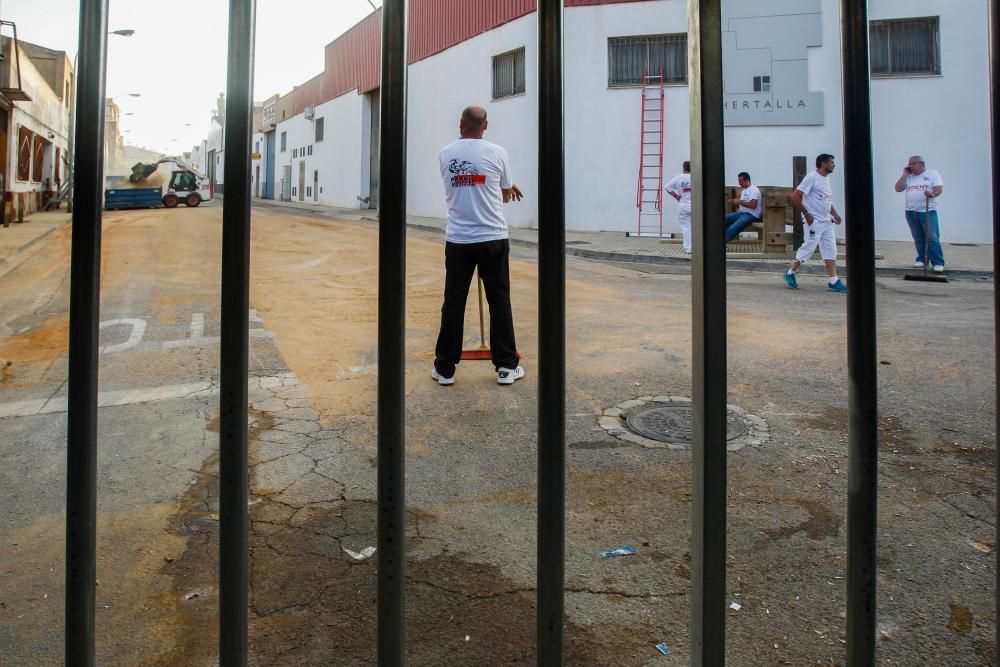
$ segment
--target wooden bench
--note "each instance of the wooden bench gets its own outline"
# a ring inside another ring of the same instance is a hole
[[[786,255],[794,242],[794,229],[796,216],[790,198],[793,188],[777,186],[758,186],[762,194],[764,206],[762,222],[752,223],[743,232],[757,232],[757,238],[752,240],[735,239],[728,244],[728,252],[759,252]],[[725,199],[738,199],[742,190],[737,186],[727,186],[724,192]],[[729,207],[733,212],[739,207]],[[789,226],[793,226],[793,231],[788,231]],[[749,243],[754,247],[746,248]]]

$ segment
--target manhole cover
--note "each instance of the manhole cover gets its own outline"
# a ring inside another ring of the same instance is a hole
[[[691,444],[693,440],[693,412],[690,404],[651,404],[636,409],[628,415],[626,422],[628,428],[636,434],[661,442]],[[727,410],[727,440],[733,440],[747,434],[748,426],[734,411]]]

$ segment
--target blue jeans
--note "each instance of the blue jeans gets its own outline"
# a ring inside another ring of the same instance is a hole
[[[931,210],[929,222],[929,239],[925,240],[925,230],[926,216],[924,212],[907,210],[905,214],[915,245],[917,254],[916,261],[928,263],[932,266],[944,266],[943,250],[940,241],[940,235],[937,211]],[[927,245],[931,260],[927,260],[925,249]]]
[[[726,233],[726,240],[727,242],[739,236],[742,231],[752,223],[761,221],[760,219],[747,212],[735,212],[725,215]]]

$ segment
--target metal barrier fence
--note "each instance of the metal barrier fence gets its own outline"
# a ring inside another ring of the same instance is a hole
[[[693,666],[725,664],[726,453],[725,256],[722,232],[702,221],[722,218],[722,200],[710,195],[723,188],[721,0],[689,0],[691,145],[695,199],[692,210],[697,251],[692,262],[694,440],[691,629]],[[66,665],[95,665],[97,370],[107,0],[81,0],[76,134],[77,138],[73,220],[70,317],[65,640]],[[853,282],[848,297],[849,452],[847,656],[849,666],[875,665],[876,613],[877,397],[873,200],[867,0],[842,0],[844,147],[848,258]],[[247,665],[248,521],[247,405],[250,207],[250,148],[255,0],[230,0],[226,152],[247,158],[226,160],[225,182],[229,184],[223,215],[220,465],[220,665],[230,667]],[[562,0],[538,0],[539,78],[539,255],[539,412],[537,602],[537,662],[546,667],[563,663],[565,515],[565,225],[563,137]],[[378,338],[378,665],[404,664],[404,376],[407,14],[405,0],[385,0],[383,6]],[[990,52],[994,166],[1000,154],[996,116],[1000,111],[1000,0],[990,0]],[[993,169],[994,271],[1000,275],[1000,170]],[[994,289],[996,325],[1000,331],[1000,294]]]

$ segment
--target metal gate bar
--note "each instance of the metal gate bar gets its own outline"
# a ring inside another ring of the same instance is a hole
[[[229,9],[225,150],[224,181],[227,185],[223,206],[220,378],[220,590],[219,643],[221,667],[244,667],[248,658],[248,587],[249,565],[248,473],[248,379],[251,170],[252,95],[255,22],[255,0],[230,0]]]
[[[405,538],[405,323],[406,231],[406,119],[407,69],[407,4],[405,0],[385,0],[382,7],[381,139],[379,168],[378,325],[378,405],[377,409],[378,487],[378,579],[377,602],[378,628],[378,664],[383,667],[401,667],[404,663],[405,622],[404,615]]]
[[[692,289],[693,436],[692,459],[693,470],[692,529],[691,665],[713,667],[725,664],[726,520],[726,422],[726,286],[725,241],[720,221],[725,216],[724,203],[719,194],[725,186],[722,67],[721,0],[691,0],[689,4],[689,69],[691,158],[693,187],[692,214],[694,250],[692,257]]]
[[[537,665],[544,667],[563,664],[564,648],[565,464],[565,267],[565,191],[563,93],[563,0],[539,0],[537,9],[539,62],[538,69],[539,120],[538,131],[538,302],[539,378],[538,401],[539,436],[538,447],[537,598]]]
[[[95,664],[96,514],[97,481],[96,477],[99,314],[100,302],[100,267],[103,195],[103,161],[106,51],[108,0],[80,0],[78,87],[76,101],[76,134],[78,145],[75,156],[78,167],[72,171],[76,184],[73,195],[68,368],[67,465],[65,595],[65,665],[90,667]]]
[[[1000,333],[1000,294],[996,287],[996,280],[1000,273],[1000,208],[1000,139],[1000,126],[997,121],[997,114],[1000,114],[1000,0],[991,0],[989,4],[990,76],[992,172],[993,232],[994,246],[994,347],[996,368],[994,381],[996,394],[994,406],[996,419],[995,434],[1000,434],[1000,412],[997,408],[1000,404],[1000,343],[997,338]],[[1000,550],[995,548],[995,620],[994,642],[995,660],[1000,659],[1000,631],[995,627],[1000,621],[1000,571]],[[1000,498],[1000,439],[995,444],[995,492]],[[996,518],[995,546],[1000,544],[1000,513]],[[995,515],[996,505],[1000,500],[995,500]]]
[[[851,278],[847,301],[848,400],[849,407],[847,557],[847,664],[852,667],[875,664],[876,638],[876,620],[878,457],[878,417],[874,207],[872,159],[869,54],[869,33],[867,0],[841,0],[844,171],[846,238],[846,254]]]

